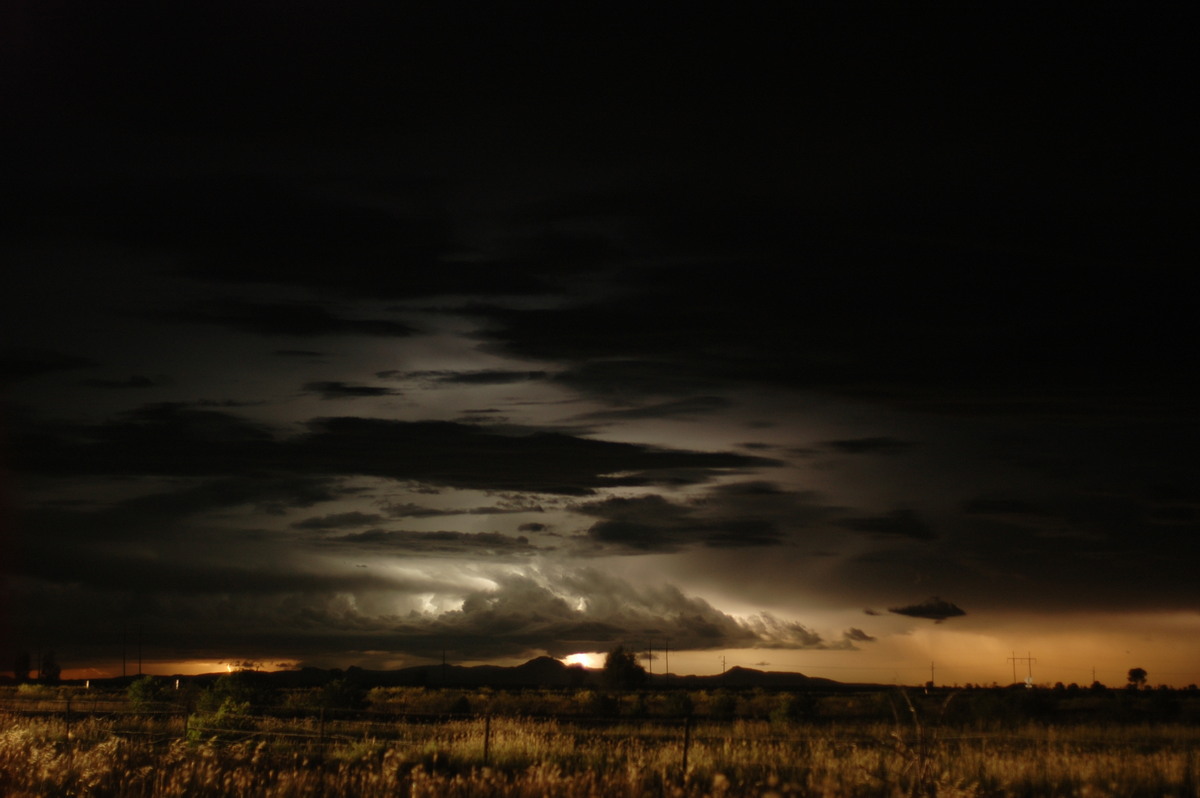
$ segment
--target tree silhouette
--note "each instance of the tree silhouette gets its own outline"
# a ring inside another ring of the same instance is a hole
[[[61,673],[61,668],[57,663],[55,655],[53,651],[49,651],[42,656],[39,665],[39,682],[46,684],[59,684]]]
[[[623,646],[618,646],[606,656],[603,668],[604,680],[612,688],[627,689],[639,686],[645,683],[647,679],[647,674],[644,668],[638,664],[635,653],[625,651]]]
[[[1147,677],[1147,671],[1142,667],[1133,668],[1128,671],[1128,680],[1132,688],[1137,689],[1141,687],[1145,684]]]
[[[31,668],[31,661],[30,654],[26,651],[21,651],[16,654],[14,660],[13,674],[16,682],[21,683],[29,682],[29,675]]]

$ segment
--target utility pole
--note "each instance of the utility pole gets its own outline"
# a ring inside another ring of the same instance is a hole
[[[1013,663],[1013,683],[1016,684],[1016,665],[1017,661],[1026,661],[1028,670],[1029,682],[1032,685],[1032,663],[1037,661],[1036,658],[1032,658],[1029,651],[1026,657],[1017,657],[1014,650],[1013,655],[1009,658]]]
[[[935,682],[935,668],[934,663],[935,662],[931,661],[930,670],[931,676],[930,681],[931,687]]]
[[[669,679],[670,670],[669,667],[669,639],[664,639],[664,659],[665,657],[664,674],[665,678]]]
[[[726,665],[726,659],[725,654],[721,656],[722,667],[721,671],[722,675],[725,673]]]

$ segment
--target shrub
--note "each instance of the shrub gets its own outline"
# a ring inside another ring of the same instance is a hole
[[[674,691],[667,694],[664,704],[664,711],[668,716],[675,717],[686,717],[692,715],[694,708],[694,704],[688,692],[684,691]]]
[[[228,702],[235,704],[245,704],[247,708],[273,705],[277,701],[278,693],[264,677],[265,675],[250,671],[236,671],[217,678],[212,687],[202,694],[197,703],[199,709],[206,712],[215,712]]]
[[[787,692],[779,695],[775,704],[771,711],[770,716],[771,721],[775,723],[782,723],[796,721],[816,715],[817,703],[816,698],[807,693],[797,693]]]
[[[167,700],[168,695],[167,686],[163,681],[149,675],[145,675],[131,683],[128,687],[126,693],[131,705],[136,709],[141,710],[149,709],[154,705]]]
[[[619,704],[615,697],[592,690],[586,690],[579,693],[576,697],[576,703],[582,714],[589,715],[609,716],[617,713]]]
[[[719,689],[712,697],[709,704],[709,714],[713,719],[722,720],[730,720],[735,716],[738,702],[736,694],[726,689]]]
[[[342,709],[355,710],[364,708],[367,704],[367,692],[360,686],[345,678],[338,678],[329,682],[321,688],[319,699],[319,706],[330,709]]]

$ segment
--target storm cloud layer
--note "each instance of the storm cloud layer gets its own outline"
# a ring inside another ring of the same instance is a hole
[[[1027,19],[1018,11],[841,15],[831,11],[670,15],[657,8],[538,16],[449,4],[332,9],[163,10],[152,36],[139,16],[99,8],[74,19],[36,9],[18,15],[19,44],[3,48],[7,127],[21,155],[6,166],[0,252],[19,289],[0,292],[5,613],[1,653],[54,646],[65,663],[111,668],[122,629],[138,627],[163,661],[222,658],[390,666],[453,652],[458,661],[507,661],[669,639],[672,650],[805,652],[863,663],[958,630],[1008,646],[1012,630],[1098,613],[1110,619],[1192,617],[1199,607],[1188,549],[1200,526],[1191,341],[1196,339],[1191,229],[1177,200],[1177,163],[1191,150],[1178,78],[1187,63],[1168,13]]]

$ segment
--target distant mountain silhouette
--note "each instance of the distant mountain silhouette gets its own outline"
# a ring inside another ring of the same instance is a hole
[[[652,683],[659,685],[666,683],[677,686],[709,689],[722,687],[743,688],[761,687],[768,688],[788,688],[839,687],[844,685],[833,680],[791,672],[770,672],[735,666],[721,674],[704,676],[683,676],[654,674]]]
[[[465,688],[488,687],[511,688],[584,688],[602,689],[606,687],[602,670],[567,664],[543,655],[517,666],[478,665],[468,666],[431,664],[386,671],[370,670],[353,666],[345,670],[307,667],[295,670],[255,673],[255,679],[278,688],[301,688],[321,686],[336,678],[346,678],[363,687],[393,687],[408,686]],[[741,688],[802,689],[810,688],[831,689],[856,687],[828,679],[808,676],[800,673],[765,671],[735,666],[721,674],[705,675],[650,674],[647,686],[657,688],[669,687],[694,689]],[[179,676],[182,680],[209,683],[225,674],[213,673],[193,677]]]
[[[581,666],[570,666],[544,655],[517,666],[498,666],[490,665],[468,666],[432,664],[385,671],[370,670],[352,666],[344,671],[307,668],[290,671],[265,672],[259,675],[279,687],[311,687],[321,685],[334,678],[347,678],[364,687],[416,686],[431,687],[580,687],[600,679],[598,671],[588,671]],[[217,678],[222,674],[211,674],[196,678],[203,680]]]
[[[376,671],[350,667],[343,675],[365,686],[494,687],[567,688],[576,687],[605,688],[602,670],[564,663],[543,655],[517,666],[493,666],[423,665],[388,671]],[[654,687],[679,687],[697,689],[764,687],[780,689],[833,688],[846,686],[833,680],[807,676],[800,673],[764,671],[736,666],[721,674],[705,675],[650,674],[647,684]],[[303,669],[299,671],[285,671],[268,674],[279,686],[311,686],[322,683],[339,672]]]

